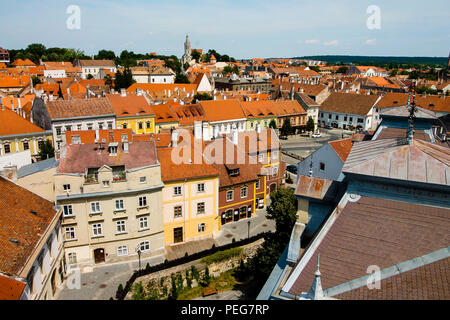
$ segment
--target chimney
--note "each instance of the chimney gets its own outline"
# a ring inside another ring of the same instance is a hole
[[[237,129],[233,129],[232,136],[232,141],[234,145],[238,145],[238,131]]]
[[[121,88],[120,91],[121,97],[126,97],[127,96],[126,91],[126,89],[125,88]]]
[[[178,133],[172,126],[171,131],[171,145],[172,147],[176,147],[177,146],[178,138]]]
[[[90,87],[91,86],[87,85],[86,90],[87,90],[86,93],[86,98],[89,99],[90,99],[90,89],[89,91]]]
[[[194,138],[197,139],[202,139],[202,121],[194,121]]]
[[[257,123],[256,128],[257,133],[260,134],[261,132],[261,128],[260,123]]]
[[[3,169],[3,171],[0,171],[0,175],[5,177],[10,180],[15,181],[17,180],[17,166],[15,165],[8,165],[10,166],[5,166]]]
[[[49,95],[49,101],[53,101],[53,95],[51,92]]]
[[[95,132],[95,142],[99,142],[99,129],[96,129]]]

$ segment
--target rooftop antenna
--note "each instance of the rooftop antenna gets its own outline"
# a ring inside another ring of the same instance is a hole
[[[409,126],[407,132],[407,143],[410,145],[412,142],[414,134],[414,123],[416,118],[415,113],[417,112],[417,108],[415,104],[415,82],[414,80],[411,84],[410,91],[408,99],[408,109],[410,113],[410,114],[408,118],[408,122]],[[413,98],[411,103],[411,93]]]

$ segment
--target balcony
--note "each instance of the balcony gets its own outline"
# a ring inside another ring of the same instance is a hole
[[[95,174],[86,174],[85,177],[85,184],[93,184],[98,183],[98,173],[93,173]]]
[[[126,175],[125,171],[116,171],[118,172],[113,172],[113,182],[121,182],[126,181]]]

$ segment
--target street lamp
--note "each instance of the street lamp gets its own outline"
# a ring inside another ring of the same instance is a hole
[[[141,257],[141,252],[140,248],[137,248],[137,252],[139,260],[139,270],[141,270],[141,262],[140,255]]]
[[[249,219],[247,223],[248,223],[248,239],[250,236],[250,226],[251,222]]]

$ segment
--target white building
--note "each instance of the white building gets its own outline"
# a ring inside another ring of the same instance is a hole
[[[44,77],[49,78],[55,78],[53,79],[60,78],[66,78],[66,71],[63,69],[59,70],[44,70]]]
[[[131,68],[132,76],[136,83],[144,83],[167,84],[167,83],[174,84],[176,75],[171,69],[167,68],[162,68],[154,66],[148,67],[143,67],[139,66]]]
[[[92,75],[94,79],[104,79],[100,76],[103,75],[105,70],[115,73],[118,71],[113,60],[78,60],[76,65],[81,67],[82,71],[81,75],[82,79],[87,79],[88,75]],[[103,72],[100,71],[103,70]]]

